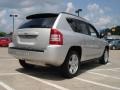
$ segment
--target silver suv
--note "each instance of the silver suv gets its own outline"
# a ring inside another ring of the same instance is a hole
[[[68,13],[63,12],[58,14],[52,13],[47,13],[37,14],[31,15],[26,17],[26,22],[22,25],[15,32],[13,35],[13,41],[9,46],[9,53],[13,55],[15,58],[19,59],[20,64],[25,68],[30,68],[34,66],[34,65],[49,66],[58,66],[62,68],[63,74],[65,77],[69,77],[70,78],[76,76],[80,68],[81,61],[82,62],[83,62],[87,60],[99,59],[100,64],[106,64],[108,61],[109,54],[109,50],[108,43],[105,41],[101,39],[99,34],[93,26],[86,20],[82,18]]]

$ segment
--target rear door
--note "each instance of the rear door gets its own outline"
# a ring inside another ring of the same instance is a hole
[[[34,50],[43,50],[49,45],[49,41],[51,29],[58,15],[56,14],[40,14],[38,15],[33,15],[30,17],[29,18],[24,24],[19,27],[19,28],[15,33],[13,37],[13,42],[17,48],[29,49]]]
[[[80,20],[76,20],[77,24],[77,29],[79,33],[83,34],[83,36],[81,37],[84,41],[84,45],[82,47],[83,51],[82,49],[83,52],[84,58],[84,60],[87,60],[99,57],[101,54],[102,48],[101,50],[102,44],[102,43],[100,39],[98,38],[98,34],[94,27],[91,25],[85,22]]]
[[[87,60],[92,58],[94,52],[93,52],[91,47],[93,43],[91,37],[88,35],[90,34],[86,23],[82,21],[78,20],[77,21],[77,26],[79,33],[82,33],[79,35],[83,37],[80,37],[80,41],[82,38],[84,41],[84,45],[82,47],[83,56],[84,56],[83,60]],[[84,35],[81,35],[82,34]]]
[[[92,56],[93,58],[97,58],[101,56],[101,52],[102,54],[104,50],[103,51],[104,47],[104,45],[102,40],[99,38],[99,34],[98,33],[94,27],[92,25],[88,24],[88,28],[90,33],[91,45],[88,47],[91,48]]]
[[[94,58],[93,57],[94,51],[93,53],[93,48],[90,48],[94,46],[92,46],[93,44],[92,39],[90,35],[90,32],[89,31],[86,23],[82,21],[77,19],[70,18],[68,19],[67,20],[71,27],[73,31],[79,34],[79,37],[77,34],[76,38],[77,37],[79,38],[76,40],[79,40],[79,44],[78,42],[79,46],[83,47],[82,48],[82,56],[81,60],[86,60]]]

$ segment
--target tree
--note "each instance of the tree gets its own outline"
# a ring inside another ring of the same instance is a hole
[[[4,32],[0,32],[0,37],[2,37],[6,36],[6,33]]]
[[[120,26],[115,26],[117,27],[112,27],[111,30],[112,35],[120,35]]]

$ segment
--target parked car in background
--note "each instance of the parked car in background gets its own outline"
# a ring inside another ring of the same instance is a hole
[[[116,50],[120,49],[120,39],[116,39],[116,40],[111,41],[109,44],[110,49],[115,50]]]
[[[12,40],[8,37],[0,37],[0,46],[7,47],[11,41]]]
[[[13,35],[13,41],[9,46],[9,53],[17,58],[22,66],[25,68],[30,68],[34,66],[34,65],[49,66],[54,66],[61,67],[62,72],[63,70],[63,75],[70,78],[75,76],[77,75],[80,68],[81,63],[86,61],[89,60],[93,60],[98,59],[101,64],[105,64],[108,62],[109,52],[109,46],[107,42],[101,38],[99,34],[93,25],[91,25],[88,21],[83,18],[67,13],[63,12],[58,14],[52,13],[48,13],[36,14],[28,16],[27,19],[26,23],[20,26],[18,30],[17,29]]]
[[[105,36],[105,40],[108,41],[109,44],[110,42],[116,40],[120,40],[120,36],[118,35],[111,35],[106,37]]]
[[[111,42],[115,39],[105,39],[109,44]]]

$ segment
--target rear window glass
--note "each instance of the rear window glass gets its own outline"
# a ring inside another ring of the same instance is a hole
[[[49,17],[45,18],[41,18],[29,19],[31,20],[28,19],[24,24],[19,27],[19,29],[26,28],[51,28],[53,25],[57,17]]]

